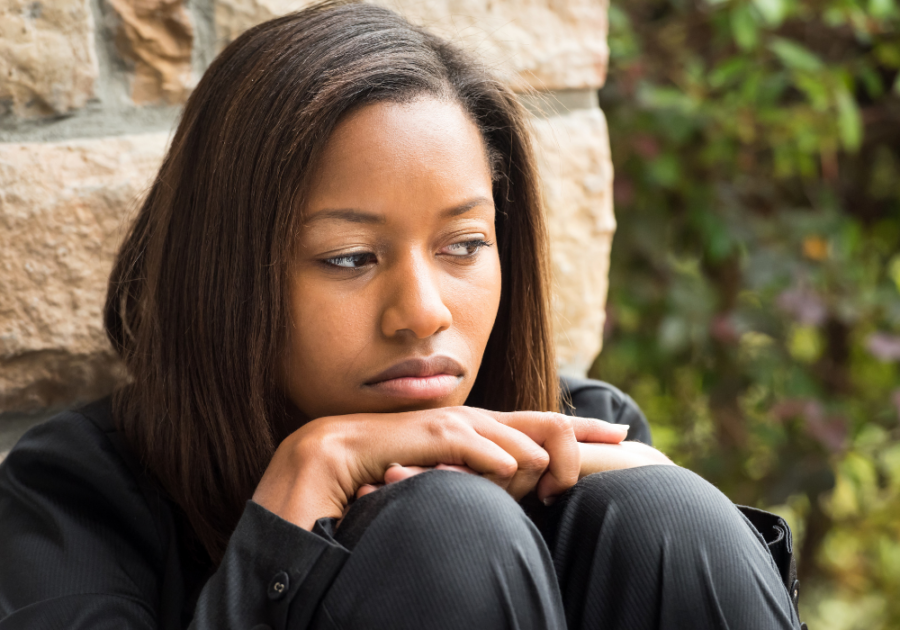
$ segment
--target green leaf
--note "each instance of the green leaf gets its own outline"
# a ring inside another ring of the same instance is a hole
[[[721,88],[732,83],[744,72],[747,67],[749,62],[744,58],[740,57],[734,57],[717,65],[713,71],[709,74],[708,79],[709,85],[716,89]]]
[[[831,99],[827,87],[820,81],[813,77],[807,75],[805,76],[798,76],[795,81],[796,87],[805,93],[812,107],[815,111],[824,112],[829,108]]]
[[[842,144],[849,151],[856,151],[861,144],[863,135],[863,127],[861,117],[856,103],[849,91],[845,88],[836,91],[836,103],[838,111],[838,129]]]
[[[733,35],[737,44],[742,50],[747,51],[756,47],[759,39],[757,22],[755,17],[749,6],[744,5],[736,8],[731,12],[731,27]]]
[[[681,171],[679,161],[675,155],[667,153],[661,155],[649,163],[648,168],[648,174],[653,182],[665,188],[673,188],[679,181]]]
[[[884,87],[882,83],[880,75],[870,66],[866,65],[859,69],[859,76],[863,83],[870,98],[874,100],[879,98],[884,92]]]
[[[892,280],[896,287],[898,292],[900,292],[900,253],[891,259],[887,266],[887,275]]]
[[[868,5],[868,11],[871,16],[876,19],[883,19],[888,18],[895,14],[896,8],[894,0],[869,0]]]
[[[896,69],[900,69],[900,42],[895,42],[885,41],[876,46],[873,52],[876,60],[881,64],[890,68]]]
[[[822,15],[823,22],[828,26],[833,28],[842,26],[847,23],[847,17],[844,11],[838,7],[833,6],[825,9],[824,13]]]
[[[823,67],[821,60],[813,53],[801,45],[788,39],[780,38],[774,38],[769,44],[769,48],[781,61],[786,67],[795,70],[810,72],[820,71]]]
[[[821,334],[815,326],[797,325],[790,330],[787,342],[788,351],[793,358],[803,363],[812,363],[820,357],[824,348],[824,343]]]
[[[754,0],[754,4],[768,24],[773,27],[779,27],[784,19],[787,9],[787,3],[783,0]]]
[[[672,109],[682,111],[690,111],[696,108],[697,103],[687,94],[678,89],[666,87],[658,87],[650,85],[642,85],[638,91],[638,101],[643,105],[651,109]]]

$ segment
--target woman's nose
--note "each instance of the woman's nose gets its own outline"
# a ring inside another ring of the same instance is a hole
[[[443,298],[439,281],[440,271],[421,256],[410,254],[396,264],[395,269],[385,277],[385,282],[388,299],[382,318],[382,332],[390,338],[408,331],[420,340],[452,327],[452,315]]]

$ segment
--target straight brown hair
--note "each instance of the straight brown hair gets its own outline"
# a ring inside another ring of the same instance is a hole
[[[279,351],[287,329],[286,289],[293,245],[300,230],[308,177],[336,125],[349,111],[378,101],[405,101],[425,93],[457,100],[476,123],[495,162],[496,233],[502,273],[501,304],[468,404],[501,411],[559,409],[559,390],[550,322],[547,234],[527,119],[514,93],[456,47],[386,9],[358,2],[331,0],[260,25],[242,34],[215,59],[188,101],[167,156],[119,252],[110,279],[105,309],[105,331],[130,370],[131,384],[114,395],[114,413],[118,428],[148,471],[181,509],[213,561],[218,563],[233,530],[277,446],[275,428],[286,411],[276,376]]]

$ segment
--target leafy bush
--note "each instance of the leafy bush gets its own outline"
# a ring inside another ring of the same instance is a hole
[[[651,418],[658,446],[680,463],[704,475],[737,502],[771,509],[786,516],[794,529],[803,587],[801,614],[812,628],[900,628],[900,545],[900,28],[900,8],[895,0],[615,0],[610,10],[610,78],[599,96],[609,121],[616,176],[615,196],[619,229],[614,243],[606,344],[591,373],[630,392]]]

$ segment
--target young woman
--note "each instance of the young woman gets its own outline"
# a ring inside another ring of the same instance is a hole
[[[602,383],[558,379],[550,333],[546,233],[526,122],[514,95],[450,44],[373,5],[331,1],[253,28],[216,59],[187,104],[172,146],[114,266],[105,313],[108,335],[130,369],[132,383],[111,398],[57,417],[25,435],[0,468],[0,628],[797,628],[800,622],[784,582],[790,570],[790,533],[777,517],[735,507],[717,490],[650,447],[647,423],[630,398]]]

